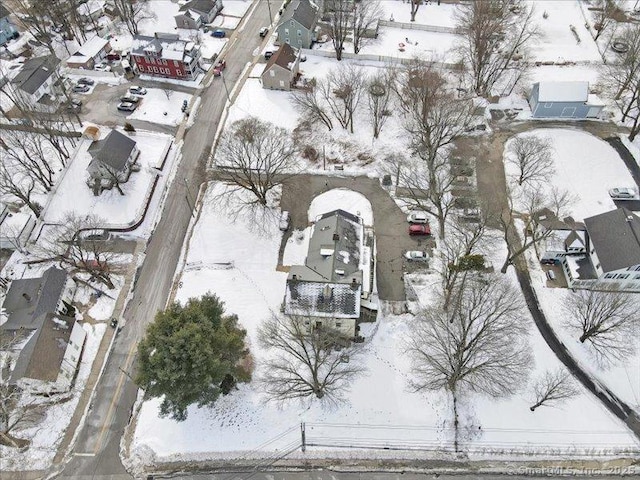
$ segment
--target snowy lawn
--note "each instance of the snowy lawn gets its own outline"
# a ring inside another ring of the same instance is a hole
[[[439,6],[435,0],[428,4],[420,5],[415,20],[415,24],[447,27],[454,28],[455,24],[454,13],[455,15],[456,5],[443,3]],[[399,0],[383,0],[380,3],[384,13],[381,18],[388,21],[392,19],[397,22],[410,23],[410,4]]]
[[[87,331],[86,341],[77,377],[71,392],[53,397],[46,401],[54,403],[46,409],[45,416],[40,423],[31,428],[13,432],[17,437],[32,439],[32,444],[25,452],[21,453],[13,449],[0,445],[0,458],[2,458],[2,469],[8,471],[42,470],[49,467],[57,451],[58,445],[62,439],[69,422],[74,412],[90,371],[101,340],[106,329],[106,324],[93,325],[86,323],[81,326]]]
[[[137,108],[127,119],[141,120],[164,125],[177,126],[184,118],[184,113],[182,110],[183,100],[189,102],[192,96],[187,93],[178,92],[170,90],[152,89],[147,89],[147,94],[142,97]]]
[[[169,33],[173,33],[177,28],[174,16],[178,14],[181,5],[177,2],[169,0],[149,0],[149,11],[154,13],[155,18],[146,19],[139,22],[138,28],[141,35],[153,36],[156,32]]]
[[[337,209],[341,209],[356,216],[361,217],[365,226],[373,226],[373,213],[371,205],[367,198],[361,193],[343,188],[328,191],[315,197],[311,203],[308,214],[309,222],[315,222],[318,217],[323,214]]]
[[[299,444],[299,425],[303,420],[307,426],[307,442],[328,444],[323,449],[309,448],[305,456],[380,456],[376,451],[340,450],[336,446],[382,447],[388,445],[427,449],[451,446],[450,410],[443,393],[417,394],[409,391],[410,368],[405,343],[413,319],[412,315],[386,316],[381,313],[375,324],[366,326],[368,341],[362,361],[369,371],[354,380],[346,402],[331,409],[323,408],[316,402],[303,405],[292,403],[280,409],[265,401],[253,383],[245,384],[210,408],[189,408],[189,418],[182,423],[158,417],[159,400],[144,401],[137,424],[131,455],[144,462],[216,458],[236,458],[241,453],[249,457],[263,456],[268,452],[282,452]],[[274,222],[267,234],[259,234],[240,220],[233,221],[222,211],[216,210],[209,198],[205,203],[190,243],[178,298],[182,301],[212,290],[225,301],[227,311],[238,314],[242,326],[247,329],[251,350],[258,367],[264,353],[256,343],[256,332],[261,321],[281,305],[286,275],[275,270],[280,235]],[[463,405],[466,426],[465,443],[472,452],[508,454],[514,452],[533,451],[545,453],[591,455],[611,452],[610,448],[631,449],[637,445],[625,428],[586,393],[556,408],[541,408],[534,414],[529,411],[529,400],[524,394],[503,400],[472,398]],[[557,361],[531,323],[531,332],[537,372]],[[343,192],[336,190],[312,208],[350,208]],[[423,276],[420,294],[426,306],[431,300],[436,276]],[[286,248],[285,257],[294,260],[303,253],[304,244],[302,240]],[[494,252],[497,262],[505,253],[499,243]],[[301,455],[298,449],[292,455]]]
[[[624,163],[615,150],[606,142],[590,134],[579,130],[561,129],[552,128],[546,129],[542,128],[530,131],[523,135],[536,135],[548,139],[552,142],[554,149],[553,157],[555,165],[555,173],[550,180],[553,185],[569,192],[575,197],[575,201],[570,208],[573,218],[578,221],[582,221],[586,218],[615,209],[615,205],[609,196],[608,190],[615,187],[634,186],[634,181]],[[508,175],[514,175],[518,170],[510,163],[505,161],[505,167]]]
[[[83,138],[77,148],[76,152],[56,190],[50,194],[50,204],[45,208],[44,217],[46,222],[53,223],[61,221],[67,212],[73,211],[80,215],[94,214],[108,222],[108,226],[121,226],[133,223],[141,215],[153,182],[158,173],[158,168],[171,142],[169,135],[147,132],[136,132],[131,135],[140,151],[137,162],[141,165],[141,172],[132,172],[128,182],[120,185],[126,195],[120,195],[116,188],[105,191],[100,196],[94,196],[92,190],[85,184],[88,174],[86,170],[91,158],[87,150],[91,143],[89,139]],[[109,130],[105,128],[101,135],[106,136]]]
[[[252,0],[228,0],[224,2],[223,9],[220,14],[226,16],[243,17],[252,4]],[[277,3],[273,1],[272,8],[277,8]]]

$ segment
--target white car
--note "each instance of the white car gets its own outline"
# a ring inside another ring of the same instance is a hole
[[[146,95],[147,91],[145,88],[138,86],[133,86],[129,87],[129,93],[133,95]]]
[[[429,220],[427,214],[424,212],[411,212],[407,217],[407,222],[415,224],[428,224]]]
[[[635,190],[631,188],[620,187],[618,188],[614,188],[609,190],[609,194],[612,199],[633,199],[637,196]]]
[[[423,251],[407,251],[404,255],[405,258],[409,261],[425,262],[428,261],[429,257],[427,253]]]
[[[107,72],[111,71],[111,68],[108,64],[104,63],[99,63],[94,66],[94,70],[98,71],[102,71]]]

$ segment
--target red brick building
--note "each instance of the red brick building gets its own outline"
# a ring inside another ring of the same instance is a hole
[[[177,34],[157,33],[153,37],[138,35],[133,38],[132,47],[130,57],[140,74],[147,74],[162,77],[189,80],[193,80],[202,71],[200,65],[200,48],[194,42],[180,39]]]

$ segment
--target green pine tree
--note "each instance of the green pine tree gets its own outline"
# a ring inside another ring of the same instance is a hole
[[[245,345],[246,331],[239,327],[237,316],[224,314],[224,304],[216,295],[208,293],[199,299],[191,298],[184,306],[175,301],[168,309],[157,314],[154,322],[148,326],[145,336],[138,346],[138,369],[136,382],[148,397],[163,397],[160,410],[161,417],[169,415],[175,420],[182,421],[187,418],[187,407],[192,404],[204,406],[213,404],[220,395],[229,393],[238,382],[248,382],[252,376],[245,363],[249,353]]]

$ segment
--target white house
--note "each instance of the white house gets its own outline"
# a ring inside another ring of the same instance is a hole
[[[112,130],[104,139],[95,141],[89,146],[88,151],[92,158],[87,168],[89,175],[89,186],[99,185],[99,190],[112,188],[117,183],[123,183],[127,181],[138,157],[139,151],[134,140],[116,130]]]
[[[60,60],[54,56],[48,56],[32,58],[24,63],[22,69],[11,81],[15,92],[27,103],[33,107],[40,110],[53,111],[57,109],[61,101],[62,93],[61,89],[59,88],[60,76],[59,72]]]

